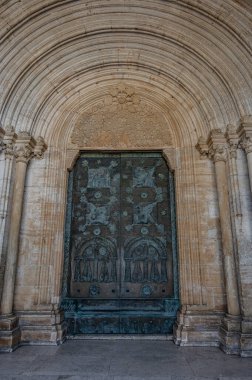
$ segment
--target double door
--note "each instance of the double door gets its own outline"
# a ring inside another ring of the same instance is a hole
[[[63,304],[70,334],[87,333],[167,333],[171,331],[178,305],[177,290],[174,202],[172,176],[162,156],[158,153],[141,153],[130,154],[123,153],[119,154],[81,154],[70,176],[69,187],[65,261],[66,282]]]

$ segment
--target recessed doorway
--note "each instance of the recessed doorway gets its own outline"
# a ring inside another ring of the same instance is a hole
[[[65,236],[65,262],[64,269],[62,306],[68,326],[68,334],[171,334],[179,305],[178,290],[175,209],[173,176],[160,152],[149,152],[147,153],[82,153],[69,174],[67,210]]]

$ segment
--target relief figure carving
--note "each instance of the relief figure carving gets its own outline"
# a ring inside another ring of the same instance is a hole
[[[133,186],[136,187],[155,187],[155,181],[153,175],[155,170],[155,166],[154,168],[147,168],[137,167],[134,169],[133,182]]]
[[[146,238],[137,238],[130,242],[125,248],[125,282],[129,282],[138,283],[140,282],[163,283],[167,282],[167,255],[165,247],[158,239]]]
[[[76,282],[97,282],[101,283],[108,282],[115,282],[117,278],[116,260],[117,258],[116,248],[113,242],[107,239],[99,237],[100,238],[95,238],[85,242],[82,242],[73,248],[73,254],[74,258],[72,263],[73,271],[73,280]]]
[[[134,224],[141,224],[156,223],[155,219],[152,214],[153,211],[156,205],[156,202],[149,204],[139,204],[135,206],[134,207]]]

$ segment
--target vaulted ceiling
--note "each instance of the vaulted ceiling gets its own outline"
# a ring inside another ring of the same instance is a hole
[[[236,123],[242,115],[252,114],[252,54],[252,2],[248,0],[127,0],[39,0],[2,0],[0,7],[0,119],[3,126],[11,124],[17,130],[27,130],[36,135],[41,135],[48,139],[61,139],[82,113],[107,93],[109,88],[123,81],[135,88],[139,96],[165,114],[170,130],[174,131],[176,144],[195,143],[199,135],[206,135],[211,128],[223,128],[229,123]]]

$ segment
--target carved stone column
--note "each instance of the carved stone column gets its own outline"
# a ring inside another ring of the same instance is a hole
[[[1,305],[1,312],[0,329],[2,334],[0,334],[0,348],[9,351],[13,350],[18,344],[20,332],[19,331],[17,318],[12,314],[17,264],[20,226],[22,213],[24,188],[26,175],[27,165],[32,157],[36,157],[41,158],[46,146],[42,138],[39,137],[37,147],[36,142],[32,136],[26,132],[20,132],[16,141],[14,148],[14,155],[16,160],[14,184],[13,189],[12,207],[11,211],[7,253],[6,264],[3,289]],[[4,337],[3,331],[7,332]]]
[[[244,309],[242,314],[241,333],[241,356],[252,356],[252,315],[251,298],[248,292],[244,291],[243,294],[244,300],[243,298]],[[245,116],[241,119],[239,129],[238,127],[237,133],[240,138],[240,147],[245,151],[247,160],[249,181],[250,185],[250,190],[252,194],[252,115],[248,116]],[[252,227],[251,218],[249,215],[246,217],[250,219],[243,219],[243,227],[242,229],[243,237],[242,241],[244,246],[242,254],[243,254],[243,268],[246,267],[246,272],[241,279],[242,286],[248,289],[251,288],[252,281],[251,280],[251,265],[250,261],[251,253],[251,233]],[[250,202],[252,199],[250,196]]]
[[[11,194],[11,178],[13,158],[13,149],[17,136],[11,126],[10,126],[5,129],[5,133],[2,142],[3,158],[2,162],[4,166],[0,198],[0,267],[1,279],[0,294],[2,294],[3,279],[5,264],[5,259],[6,253],[4,247],[6,244],[5,238],[5,234],[8,230],[9,217],[8,212]]]
[[[213,160],[215,168],[215,172],[219,206],[222,244],[224,273],[225,277],[225,284],[227,303],[227,314],[223,321],[220,334],[221,345],[224,351],[230,353],[239,353],[240,325],[240,310],[238,288],[234,254],[231,218],[229,199],[227,171],[226,165],[227,155],[227,146],[225,137],[221,130],[212,130],[207,141],[205,142],[200,139],[197,145],[197,147],[201,154],[207,156]]]
[[[226,147],[226,140],[223,134],[218,130],[213,130],[210,135],[208,141],[208,145],[210,149],[210,154],[214,162],[219,205],[222,242],[226,287],[227,305],[228,314],[239,317],[240,312],[237,281],[236,278],[233,243],[231,217],[229,202],[228,181],[227,182],[226,163],[227,156]]]
[[[240,143],[241,147],[245,150],[247,157],[249,176],[251,193],[252,191],[252,116],[246,116],[241,119],[241,123],[239,128],[237,132],[239,136],[241,139]]]
[[[2,150],[4,154],[5,163],[4,167],[3,180],[1,192],[0,213],[1,222],[0,235],[2,236],[2,223],[5,219],[6,218],[7,206],[7,200],[8,186],[10,181],[13,156],[14,154],[13,148],[17,137],[16,133],[14,131],[13,127],[9,126],[5,129],[5,133],[2,140]]]

